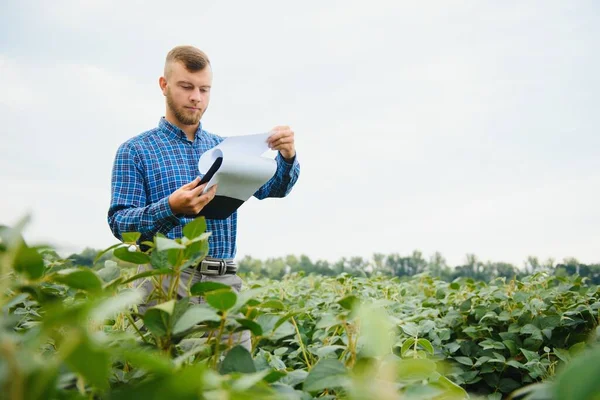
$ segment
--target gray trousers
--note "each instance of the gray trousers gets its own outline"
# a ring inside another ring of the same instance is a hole
[[[188,297],[188,289],[195,283],[211,281],[225,284],[231,286],[233,290],[237,293],[241,292],[243,280],[237,275],[230,275],[216,276],[202,275],[194,269],[187,268],[181,271],[179,283],[177,289],[177,298]],[[246,348],[250,352],[252,352],[251,338],[249,330],[246,330],[233,334],[232,343],[239,344]],[[144,278],[134,282],[134,286],[142,288],[145,292],[147,297],[153,291],[154,285],[150,278]],[[173,276],[162,276],[162,284],[163,290],[168,291]],[[156,304],[156,299],[139,306],[138,307],[140,313],[144,313],[146,309]],[[200,304],[205,303],[204,297],[196,296],[190,296],[190,302],[194,304]],[[228,343],[230,339],[228,335],[222,335],[221,343]],[[143,272],[146,268],[140,265],[137,272]]]

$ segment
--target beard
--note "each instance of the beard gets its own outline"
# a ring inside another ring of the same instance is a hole
[[[169,89],[167,89],[166,100],[169,108],[177,120],[183,125],[197,125],[199,122],[205,110],[191,111],[182,106],[178,108],[174,101],[172,97]]]

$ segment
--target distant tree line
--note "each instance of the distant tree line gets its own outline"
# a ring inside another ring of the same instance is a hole
[[[291,255],[263,260],[246,256],[238,260],[238,265],[241,273],[252,273],[257,276],[280,279],[287,274],[302,272],[307,275],[312,274],[334,276],[345,273],[355,276],[367,276],[378,274],[400,277],[408,277],[425,272],[444,280],[451,281],[460,277],[467,277],[476,280],[489,281],[497,277],[514,278],[518,279],[535,272],[546,270],[557,275],[578,275],[589,278],[591,283],[600,284],[600,263],[587,265],[580,263],[576,258],[569,258],[557,263],[551,258],[541,263],[537,257],[529,256],[520,268],[510,263],[502,262],[481,261],[473,254],[467,254],[465,264],[450,267],[439,251],[432,255],[429,259],[425,259],[420,251],[413,251],[412,255],[404,256],[397,253],[387,254],[375,253],[369,260],[361,257],[342,258],[334,262],[330,262],[326,260],[312,260],[306,255],[295,256]],[[73,254],[68,257],[74,265],[92,266],[95,258],[99,251],[87,248],[78,254]],[[110,253],[106,253],[98,262],[103,264],[105,260],[112,258]]]
[[[489,281],[495,278],[502,277],[509,279],[515,278],[519,279],[535,272],[546,270],[557,275],[570,275],[577,274],[590,279],[591,283],[600,284],[600,263],[587,265],[581,263],[574,258],[569,258],[557,263],[552,259],[542,262],[536,257],[528,257],[521,268],[506,262],[484,262],[480,260],[473,254],[467,254],[465,263],[454,267],[449,266],[441,254],[437,252],[427,260],[420,251],[413,251],[412,255],[405,256],[395,253],[386,255],[379,253],[375,253],[370,260],[361,257],[343,258],[333,263],[323,260],[312,261],[307,255],[282,257],[262,260],[246,256],[237,262],[242,272],[251,272],[257,275],[276,279],[280,279],[287,274],[302,271],[306,274],[314,274],[334,276],[344,272],[354,276],[369,276],[376,273],[384,275],[399,277],[408,277],[425,272],[444,280],[451,281],[460,277],[465,277],[483,281]]]

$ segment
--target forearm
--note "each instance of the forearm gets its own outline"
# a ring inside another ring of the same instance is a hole
[[[140,242],[147,240],[152,241],[157,233],[161,233],[166,234],[176,226],[180,224],[179,218],[174,215],[168,203],[168,196],[157,202],[143,207],[137,207],[131,204],[115,204],[111,205],[108,215],[108,222],[115,237],[122,241],[122,234],[126,232],[137,232],[141,233]]]
[[[262,187],[255,193],[255,197],[262,199],[269,197],[283,197],[287,196],[298,179],[300,171],[300,167],[297,155],[292,160],[286,161],[279,152],[276,159],[277,163],[277,169],[275,175]]]

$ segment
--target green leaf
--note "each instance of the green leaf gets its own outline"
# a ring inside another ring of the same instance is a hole
[[[413,347],[416,339],[414,338],[409,338],[403,342],[401,348],[401,356],[404,357],[408,351],[410,351]]]
[[[40,278],[44,275],[45,268],[43,259],[36,249],[25,246],[27,245],[22,245],[17,252],[15,261],[14,262],[14,269],[18,272],[24,273],[29,279],[36,280]]]
[[[289,349],[288,347],[279,347],[273,351],[273,354],[280,357],[281,356],[286,353]]]
[[[540,328],[542,329],[555,328],[559,326],[560,324],[560,320],[561,320],[559,315],[550,315],[540,318]]]
[[[232,372],[248,373],[252,373],[256,372],[256,367],[248,350],[240,345],[235,345],[227,354],[220,366],[219,371],[220,374],[228,374]]]
[[[208,378],[207,367],[202,364],[194,364],[177,370],[172,375],[166,376],[153,377],[149,379],[142,379],[138,382],[120,385],[116,385],[115,389],[111,389],[110,396],[102,397],[114,400],[153,399],[170,399],[177,400],[198,399],[206,389],[205,382]],[[214,377],[210,377],[211,381],[214,382]]]
[[[171,329],[171,313],[172,315],[175,307],[175,300],[171,300],[149,308],[142,318],[147,329],[157,337],[162,337],[167,335]]]
[[[106,265],[102,269],[98,270],[98,276],[105,282],[109,282],[119,277],[121,272],[120,268],[117,266],[113,264],[117,264],[113,262],[110,264],[108,263],[108,259]]]
[[[359,337],[364,343],[361,352],[361,356],[366,357],[378,357],[391,353],[393,342],[394,331],[393,326],[387,313],[383,307],[375,307],[372,305],[364,305],[359,305],[357,312],[357,316],[360,322],[360,333]]]
[[[269,337],[273,340],[276,341],[288,336],[294,335],[295,333],[295,329],[293,325],[289,321],[285,321],[285,322],[276,328],[275,327]]]
[[[406,323],[401,325],[401,329],[408,335],[413,337],[417,337],[419,334],[419,329],[417,325],[411,322]]]
[[[132,276],[124,281],[123,284],[126,284],[133,281],[143,278],[151,276],[162,275],[171,275],[175,272],[171,269],[166,268],[164,269],[158,269],[148,270]]]
[[[193,327],[197,324],[201,322],[208,321],[217,322],[221,320],[221,317],[216,313],[214,309],[203,306],[192,306],[184,312],[184,313],[175,323],[173,330],[173,334],[177,335]]]
[[[189,297],[178,297],[179,299],[174,302],[173,310],[170,315],[171,315],[171,325],[173,328],[175,324],[192,305]]]
[[[320,359],[317,363],[310,371],[303,384],[303,390],[310,392],[321,391],[328,388],[332,389],[347,386],[349,382],[348,373],[345,366],[338,359]]]
[[[170,375],[174,372],[174,368],[172,360],[158,351],[145,348],[139,348],[134,347],[123,349],[121,355],[125,360],[137,368],[141,368],[150,373],[164,375]]]
[[[142,290],[137,288],[132,289],[127,289],[119,293],[115,296],[104,299],[93,308],[90,314],[90,318],[95,321],[102,321],[128,309],[134,305],[139,304],[143,301],[144,294]]]
[[[260,287],[256,288],[241,291],[243,292],[237,294],[237,299],[235,307],[230,312],[239,312],[240,308],[249,303],[257,303],[253,305],[260,303],[255,298],[264,292],[267,288]]]
[[[262,380],[268,383],[273,383],[287,376],[289,374],[284,370],[265,370],[269,373]]]
[[[519,362],[515,360],[510,360],[506,362],[506,364],[515,368],[523,369],[525,368],[524,365]]]
[[[249,330],[256,336],[260,336],[263,334],[262,327],[256,322],[252,320],[248,319],[241,319],[236,319],[236,320],[243,328],[247,328]],[[240,330],[244,330],[239,328],[235,330],[237,331]]]
[[[190,291],[192,295],[198,296],[202,296],[207,293],[213,291],[223,289],[231,290],[231,286],[218,282],[207,281],[205,282],[198,282],[191,286]]]
[[[316,329],[325,329],[341,324],[341,321],[334,316],[334,315],[327,313],[325,313],[320,315],[320,319],[315,326]]]
[[[396,371],[398,379],[402,381],[417,381],[430,378],[436,373],[436,365],[434,361],[429,359],[415,358],[400,359],[396,365]]]
[[[338,305],[339,303],[344,309],[351,310],[355,307],[360,303],[359,299],[355,296],[353,295],[349,295],[338,301]]]
[[[467,299],[461,304],[459,308],[461,312],[466,312],[471,310],[472,303],[471,299]]]
[[[166,269],[173,268],[174,264],[175,263],[171,263],[171,259],[170,255],[172,252],[176,252],[179,250],[173,250],[163,251],[153,250],[150,257],[150,262],[152,267],[158,269]],[[175,258],[177,257],[172,257]]]
[[[266,301],[259,304],[258,307],[263,308],[267,308],[279,310],[283,310],[285,307],[283,303],[279,300],[275,299],[270,299]]]
[[[600,387],[600,357],[600,348],[597,347],[591,351],[584,353],[580,357],[574,358],[565,370],[557,376],[555,390],[554,394],[556,399],[567,400],[581,400],[586,399],[595,400],[599,399]]]
[[[71,268],[67,269],[61,270],[58,273],[52,276],[52,280],[56,282],[61,283],[73,288],[94,292],[100,291],[102,288],[103,282],[93,271],[87,268]]]
[[[474,364],[472,365],[475,367],[479,367],[488,362],[492,360],[492,357],[486,356],[482,356],[477,358],[477,362]]]
[[[337,345],[327,345],[329,346],[324,346],[317,348],[315,352],[318,357],[320,358],[324,358],[329,355],[329,354],[334,353],[338,350],[347,348],[345,346]]]
[[[460,356],[454,357],[454,359],[460,363],[464,365],[471,366],[473,366],[473,361],[468,357]]]
[[[510,340],[503,340],[503,342],[502,342],[510,352],[510,355],[514,357],[515,356],[519,353],[519,350],[517,346],[514,341]]]
[[[184,258],[187,259],[186,263],[184,264],[187,268],[191,266],[196,267],[200,261],[202,261],[207,255],[209,250],[208,241],[206,240],[201,240],[206,236],[211,236],[207,234],[204,234],[192,241],[185,242],[186,248],[184,254]]]
[[[496,352],[493,352],[495,359],[496,360],[501,363],[505,363],[506,362],[506,358],[501,354]],[[492,361],[494,360],[490,360],[490,362]]]
[[[110,371],[110,356],[108,349],[102,348],[93,344],[86,338],[82,337],[78,346],[66,357],[65,362],[74,371],[82,375],[87,382],[101,389],[108,389],[108,378]]]
[[[122,238],[122,241],[125,243],[132,244],[136,244],[138,240],[141,236],[141,233],[137,232],[125,232],[121,234]]]
[[[221,311],[225,311],[231,308],[235,305],[237,299],[237,295],[230,289],[221,289],[214,291],[212,291],[206,294],[206,302],[213,307]]]
[[[531,324],[526,324],[521,328],[520,333],[525,334],[538,334],[540,333],[540,329],[537,327]]]
[[[437,382],[432,382],[431,385],[438,388],[442,389],[444,393],[440,396],[436,396],[435,399],[440,400],[452,400],[465,399],[469,398],[468,394],[464,389],[448,379],[444,376],[440,376]]]
[[[530,362],[530,361],[539,360],[540,357],[538,353],[521,348],[521,352],[525,355],[526,359]]]
[[[157,308],[149,308],[145,313],[142,319],[147,329],[153,334],[158,337],[166,336],[169,329],[170,317],[167,312]]]
[[[128,247],[120,247],[113,251],[113,255],[117,258],[123,261],[131,263],[140,265],[141,264],[146,264],[150,263],[150,258],[147,254],[136,251],[132,252],[129,251]]]
[[[271,371],[267,370],[264,370],[252,373],[247,373],[241,376],[234,381],[231,386],[232,390],[236,392],[248,391],[257,384],[265,379],[269,375]]]
[[[495,341],[491,339],[486,339],[479,343],[479,347],[480,345],[484,350],[495,349],[501,350],[505,349],[505,345],[503,343]]]
[[[283,379],[282,377],[281,383],[286,384],[292,387],[293,387],[305,381],[306,377],[308,376],[308,372],[304,370],[300,369],[296,369],[296,370],[289,371],[287,375]]]
[[[278,319],[273,328],[273,330],[277,330],[280,326],[293,317],[298,314],[299,314],[299,311],[292,311],[285,314]]]
[[[256,320],[256,321],[261,327],[263,332],[263,336],[267,337],[272,340],[276,341],[287,336],[294,335],[295,333],[295,329],[289,321],[285,321],[280,325],[276,329],[275,326],[281,319],[278,314],[260,314]]]
[[[566,350],[558,348],[554,348],[553,351],[556,356],[561,360],[566,363],[570,362],[571,360],[571,356],[568,350]]]
[[[187,224],[183,227],[183,235],[189,239],[193,239],[201,235],[205,232],[207,227],[205,217],[198,217],[193,220]]]
[[[172,249],[185,249],[185,246],[179,243],[174,240],[168,238],[157,236],[155,238],[157,252],[158,251],[160,252]]]
[[[13,307],[27,300],[30,296],[28,293],[20,293],[11,299],[6,303],[2,306],[2,311],[8,315],[8,310]]]
[[[417,344],[422,347],[426,351],[432,355],[434,354],[434,349],[431,343],[426,339],[420,338],[419,340],[418,338]]]
[[[162,303],[152,307],[152,308],[157,309],[164,311],[169,314],[173,314],[173,312],[175,305],[175,300],[170,300]]]
[[[569,348],[569,353],[572,357],[577,355],[585,350],[586,346],[586,343],[584,342],[580,342],[575,344]]]

